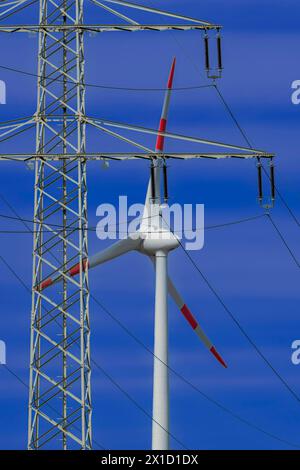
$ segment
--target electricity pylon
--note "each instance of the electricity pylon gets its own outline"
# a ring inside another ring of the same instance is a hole
[[[53,1],[41,0],[39,16],[38,85],[37,110],[35,115],[36,127],[36,153],[42,154],[50,151],[59,155],[74,154],[54,164],[39,158],[35,166],[33,268],[30,368],[30,383],[28,441],[28,448],[39,448],[57,436],[61,437],[63,450],[68,448],[68,440],[84,449],[90,449],[92,445],[91,414],[89,295],[88,277],[86,272],[79,269],[80,275],[76,283],[66,272],[71,263],[80,267],[88,252],[87,233],[87,196],[85,151],[86,147],[84,60],[83,32],[78,28],[83,22],[83,0],[72,1],[64,0],[57,6]],[[59,287],[44,296],[39,288],[47,272],[51,277],[60,272],[63,277]],[[43,25],[54,25],[59,23],[64,27],[62,31],[52,33]],[[61,410],[61,416],[53,418],[49,403],[55,410]]]
[[[15,137],[25,130],[35,127],[36,133],[35,151],[15,154],[4,152],[0,154],[0,161],[35,161],[33,259],[32,302],[31,323],[28,449],[60,448],[67,449],[92,449],[91,404],[91,380],[88,270],[83,265],[88,258],[87,221],[87,190],[86,171],[87,161],[109,159],[119,160],[132,158],[150,160],[156,164],[168,158],[272,158],[270,154],[262,151],[160,131],[161,136],[230,149],[230,153],[158,153],[111,129],[118,129],[156,135],[157,130],[88,117],[85,110],[84,37],[86,32],[133,31],[171,31],[202,30],[205,34],[206,69],[210,69],[208,45],[208,32],[220,30],[220,26],[204,21],[118,0],[91,0],[97,7],[121,19],[122,24],[85,24],[83,17],[85,0],[39,0],[39,24],[7,24],[7,18],[33,4],[30,0],[1,1],[0,20],[0,33],[30,32],[38,35],[37,109],[32,118],[20,119],[0,125],[0,141]],[[86,149],[86,126],[92,126],[102,132],[138,148],[140,152],[111,154],[107,153],[89,153]],[[175,24],[141,24],[107,5],[115,3],[119,6],[180,20]],[[59,276],[59,281],[54,288],[44,290],[46,283]]]

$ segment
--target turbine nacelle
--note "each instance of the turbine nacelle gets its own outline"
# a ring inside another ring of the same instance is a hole
[[[180,243],[178,237],[168,230],[160,227],[150,226],[148,231],[144,231],[140,232],[141,244],[139,250],[143,253],[147,255],[153,256],[158,252],[162,252],[166,254],[175,249],[179,247]]]

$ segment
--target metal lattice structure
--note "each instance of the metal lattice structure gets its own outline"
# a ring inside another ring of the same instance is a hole
[[[85,121],[81,118],[85,116],[84,58],[83,31],[71,27],[83,23],[83,0],[62,2],[62,12],[52,1],[40,0],[40,25],[56,24],[60,19],[63,24],[72,26],[67,30],[52,33],[47,30],[39,30],[38,91],[36,122],[36,153],[70,154],[68,159],[53,163],[39,159],[35,165],[33,270],[33,280],[31,336],[29,419],[28,448],[33,449],[43,447],[46,441],[53,440],[55,436],[61,435],[63,449],[68,449],[68,440],[84,449],[91,449],[90,331],[88,302],[89,298],[88,273],[78,267],[81,276],[76,280],[66,273],[70,264],[80,267],[87,256],[87,205],[86,160],[76,155],[85,153],[86,145]],[[39,288],[45,277],[54,276],[62,274],[62,281],[58,288],[43,294]],[[61,416],[54,418],[49,414],[49,403],[54,409],[61,410]],[[53,370],[61,371],[59,380],[53,377]]]
[[[157,130],[88,117],[85,110],[84,37],[85,32],[133,31],[169,31],[202,30],[206,34],[212,30],[219,32],[220,26],[211,23],[118,0],[91,0],[97,7],[121,19],[122,23],[113,25],[86,25],[83,18],[84,0],[39,0],[39,25],[7,24],[6,18],[33,3],[26,0],[2,2],[0,13],[0,33],[33,32],[38,33],[38,59],[37,110],[31,119],[18,119],[9,124],[0,125],[0,140],[14,137],[28,128],[36,127],[36,150],[17,154],[0,152],[0,161],[35,161],[33,266],[30,363],[30,379],[28,449],[60,448],[67,449],[92,449],[89,295],[88,270],[83,266],[88,257],[87,222],[87,161],[108,159],[113,160],[136,159],[156,160],[170,158],[182,159],[197,158],[272,158],[271,154],[262,151],[164,132],[159,133],[165,137],[230,149],[230,153],[157,153],[111,128],[157,135]],[[139,149],[139,152],[113,154],[97,152],[89,153],[86,149],[86,126],[92,126],[98,130]],[[109,7],[107,3],[155,14],[159,14],[179,20],[176,24],[142,24]],[[44,290],[46,281],[59,278],[54,288]]]

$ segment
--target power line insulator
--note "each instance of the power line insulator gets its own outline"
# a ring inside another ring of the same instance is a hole
[[[209,38],[207,33],[206,32],[204,38],[205,56],[205,68],[208,74],[210,71],[210,62],[209,45]]]
[[[262,174],[262,165],[259,159],[258,160],[257,166],[258,174],[258,197],[260,204],[262,204],[263,198],[263,191]]]
[[[258,168],[258,198],[260,203],[262,207],[268,211],[274,207],[275,201],[276,192],[275,183],[275,168],[272,157],[269,163],[270,174],[268,175],[266,170],[263,166],[258,156],[257,170]],[[270,186],[270,195],[265,203],[264,202],[263,185],[262,170],[264,170],[269,180]]]
[[[216,57],[212,57],[210,46],[210,40],[209,35],[206,29],[204,36],[204,41],[205,63],[205,68],[208,78],[213,80],[220,79],[222,74],[223,67],[222,54],[222,45],[220,32],[221,31],[217,30],[216,43],[216,47],[214,47],[214,56],[216,53]]]
[[[169,198],[168,191],[168,187],[167,170],[167,166],[165,163],[163,166],[163,172],[164,190],[164,202],[167,203]]]
[[[275,200],[276,193],[275,184],[275,169],[273,161],[271,159],[270,168],[270,173],[271,191],[271,198],[274,203]]]
[[[219,72],[220,74],[223,69],[222,54],[222,48],[221,37],[220,33],[218,33],[217,38],[217,46],[218,62],[218,66]]]
[[[152,201],[155,201],[156,197],[156,193],[155,176],[155,166],[153,162],[152,161],[150,168],[151,187],[151,195]]]

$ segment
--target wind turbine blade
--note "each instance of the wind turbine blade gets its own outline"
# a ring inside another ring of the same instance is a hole
[[[159,132],[166,132],[168,114],[169,112],[171,93],[173,84],[176,62],[176,58],[174,58],[172,64],[167,84],[167,87],[164,100],[159,127]],[[163,152],[164,146],[165,137],[159,134],[157,137],[155,149],[156,153]]]
[[[89,263],[88,261],[89,269],[99,265],[125,254],[130,251],[133,251],[139,248],[141,241],[137,235],[133,237],[128,237],[127,239],[121,240],[115,243],[111,246],[104,250],[103,250],[89,258]]]
[[[164,100],[158,131],[161,132],[165,132],[167,127],[167,122],[169,111],[171,95],[173,84],[176,62],[176,58],[174,58],[171,67],[169,74]],[[143,215],[143,220],[149,218],[150,212],[150,206],[152,197],[151,178],[149,180],[145,204],[145,209]],[[160,201],[160,167],[156,166],[154,170],[155,181],[155,185],[157,192],[157,203],[161,202]],[[156,139],[155,152],[158,153],[163,152],[164,148],[165,137],[159,134],[158,134]],[[145,230],[145,222],[142,221],[141,230]],[[149,226],[149,219],[146,223],[147,227]]]
[[[138,249],[141,243],[140,239],[138,235],[135,235],[123,240],[118,241],[111,246],[97,253],[89,258],[82,261],[82,271],[89,269],[109,261],[129,252]],[[55,284],[61,280],[65,275],[59,274],[54,277],[49,277],[44,280],[38,285],[36,287],[36,291],[42,291],[47,288]],[[80,273],[80,263],[78,263],[66,271],[65,276],[74,277]]]
[[[227,368],[227,365],[221,356],[211,342],[203,330],[200,326],[198,322],[191,312],[188,307],[183,300],[181,296],[175,287],[169,276],[168,279],[168,287],[169,293],[175,302],[181,312],[199,338],[203,343],[206,347],[214,356],[223,367]]]

